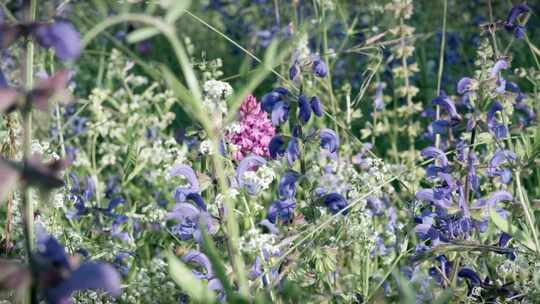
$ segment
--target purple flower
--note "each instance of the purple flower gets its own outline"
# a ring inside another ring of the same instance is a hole
[[[272,203],[269,207],[267,213],[267,218],[272,224],[276,224],[277,219],[280,219],[280,221],[285,223],[291,221],[294,215],[294,210],[296,206],[296,202],[292,199],[286,199],[282,200],[277,200]]]
[[[475,287],[484,285],[479,275],[473,270],[465,267],[460,269],[458,273],[458,277],[465,279],[467,283],[468,289],[468,294],[470,295]]]
[[[288,94],[288,90],[282,87],[278,87],[271,91],[271,92],[264,95],[261,100],[261,106],[264,111],[268,113],[272,112],[273,109],[276,103],[283,100],[284,97]]]
[[[429,177],[433,177],[437,176],[439,172],[448,172],[449,170],[448,164],[448,160],[445,153],[441,150],[435,147],[427,147],[421,151],[421,155],[425,158],[430,159],[432,158],[438,162],[438,164],[432,164],[427,167],[426,171]]]
[[[290,80],[295,81],[300,72],[300,68],[299,64],[297,60],[296,59],[290,68],[289,71],[289,76]]]
[[[275,234],[279,234],[279,231],[277,227],[271,222],[267,219],[263,219],[259,224],[261,226],[266,228],[270,233]]]
[[[272,124],[275,126],[278,126],[288,120],[289,105],[286,103],[282,101],[277,101],[279,102],[276,102],[272,110],[271,117]]]
[[[201,234],[200,229],[203,228],[210,234],[215,234],[218,228],[211,216],[207,212],[187,203],[177,203],[169,214],[167,218],[174,220],[177,224],[172,227],[172,232],[177,235],[183,240],[188,240],[193,238],[199,242],[201,239]]]
[[[323,110],[322,105],[320,100],[317,96],[313,96],[310,101],[312,111],[316,116],[321,117],[323,113]]]
[[[440,106],[441,108],[445,110],[450,117],[452,119],[459,120],[462,118],[461,117],[457,112],[454,102],[446,95],[444,91],[441,91],[440,95],[432,100],[432,104]]]
[[[300,153],[298,140],[296,137],[292,137],[289,142],[287,148],[286,153],[289,166],[292,166],[295,161],[299,158]]]
[[[279,155],[280,156],[284,155],[286,151],[285,146],[285,140],[284,136],[278,134],[273,137],[269,143],[269,148],[268,148],[270,155],[272,159],[276,159]]]
[[[331,153],[335,153],[337,150],[339,146],[339,138],[337,134],[332,130],[325,128],[324,128],[320,130],[320,146],[325,149],[329,151]]]
[[[70,60],[78,58],[81,52],[81,40],[80,35],[74,27],[69,21],[62,19],[56,19],[53,23],[45,24],[41,24],[36,28],[34,33],[38,43],[45,48],[53,48],[58,58],[64,61]]]
[[[507,136],[508,131],[507,126],[503,124],[498,122],[497,115],[495,114],[499,111],[502,115],[503,109],[502,105],[497,101],[494,101],[490,106],[489,110],[486,116],[487,118],[487,123],[489,128],[493,133],[496,139],[500,140],[501,139]]]
[[[417,192],[416,193],[416,197],[418,200],[430,202],[442,208],[447,209],[451,207],[451,201],[446,197],[437,197],[434,190],[432,189],[422,189]]]
[[[489,73],[490,78],[497,78],[501,70],[506,69],[509,67],[507,61],[503,59],[499,59],[490,70]]]
[[[185,263],[192,263],[196,264],[205,271],[204,273],[196,270],[192,270],[192,273],[199,279],[210,279],[214,277],[214,273],[210,261],[206,255],[200,252],[192,250],[182,257],[182,261]]]
[[[204,272],[200,272],[192,268],[192,272],[196,278],[203,280],[207,280],[208,283],[207,288],[212,291],[218,293],[220,299],[224,299],[223,287],[220,281],[216,278],[210,261],[208,257],[204,254],[196,250],[192,250],[182,257],[183,263],[194,264],[205,271]]]
[[[294,199],[294,197],[296,193],[296,183],[299,177],[299,174],[293,171],[287,171],[281,179],[279,183],[278,189],[279,197],[282,199]]]
[[[313,73],[318,77],[324,77],[327,75],[328,71],[327,67],[324,61],[318,56],[316,56],[313,60],[312,66],[313,68]]]
[[[242,187],[246,186],[248,194],[253,195],[257,194],[254,188],[250,185],[246,185],[243,177],[246,172],[257,168],[266,164],[266,160],[260,156],[253,154],[243,158],[240,162],[236,170],[236,178],[239,186]]]
[[[303,95],[302,94],[299,98],[299,109],[298,116],[299,120],[305,124],[306,123],[310,120],[311,116],[311,108],[309,103],[307,99],[308,98]]]
[[[181,202],[185,201],[187,195],[191,193],[196,193],[200,191],[200,188],[197,176],[194,171],[190,166],[183,164],[176,164],[170,171],[168,176],[173,177],[181,176],[185,178],[189,185],[184,186],[180,186],[176,188],[174,193],[174,197],[177,202]]]
[[[488,176],[493,177],[499,176],[502,183],[507,184],[511,181],[512,171],[507,168],[499,168],[502,164],[507,162],[516,160],[516,155],[512,151],[508,150],[497,150],[494,154],[490,161],[488,166],[487,171]]]
[[[472,83],[473,79],[468,77],[463,77],[465,78],[460,79],[457,85],[457,90],[458,94],[462,95],[469,91]]]
[[[513,33],[517,39],[521,39],[524,37],[525,27],[519,24],[517,19],[523,14],[530,12],[530,9],[526,3],[523,3],[513,6],[504,24],[505,28],[509,33]]]
[[[57,240],[50,236],[41,228],[37,230],[37,245],[38,251],[36,254],[35,260],[38,265],[37,269],[38,273],[38,278],[41,282],[42,290],[47,302],[52,304],[61,303],[71,303],[71,295],[76,291],[91,289],[98,290],[102,290],[108,293],[112,296],[119,296],[121,292],[120,282],[120,276],[114,268],[107,264],[99,262],[83,262],[79,265],[73,263],[73,259],[68,256],[64,248]]]
[[[325,204],[330,210],[331,214],[336,214],[347,207],[348,204],[346,200],[341,194],[335,193],[331,193],[323,197],[323,200]],[[345,215],[348,213],[348,209],[344,211],[341,213]]]

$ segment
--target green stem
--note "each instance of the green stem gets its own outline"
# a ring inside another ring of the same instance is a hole
[[[23,225],[24,225],[25,247],[29,264],[33,273],[36,271],[32,257],[34,242],[34,207],[31,198],[31,190],[25,182],[22,191]],[[27,99],[26,104],[22,110],[23,124],[23,160],[24,166],[27,166],[31,155],[32,125],[32,110]],[[26,90],[30,90],[33,86],[33,82],[34,48],[34,44],[32,40],[27,40],[24,51],[23,77],[22,81]],[[37,0],[30,0],[26,10],[25,22],[32,22],[36,19],[37,9]],[[30,291],[30,303],[38,303],[37,296],[37,290],[36,286],[33,282]]]
[[[437,88],[436,95],[440,95],[442,79],[443,72],[444,66],[444,61],[446,37],[446,31],[447,9],[447,0],[445,0],[443,7],[443,16],[442,35],[440,47],[439,63],[438,76],[437,84]],[[440,108],[438,104],[436,107],[436,120],[439,120],[440,116]],[[436,136],[436,141],[435,146],[439,149],[440,143],[440,136],[438,133]]]
[[[536,228],[533,215],[530,208],[529,204],[525,200],[522,187],[521,182],[520,170],[517,170],[515,174],[517,190],[518,192],[520,204],[521,204],[528,224],[531,231],[533,235],[534,243],[538,254],[540,254],[540,246],[539,242]]]

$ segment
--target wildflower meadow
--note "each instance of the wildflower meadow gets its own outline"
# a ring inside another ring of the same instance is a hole
[[[540,303],[540,0],[0,0],[0,304],[142,303]]]

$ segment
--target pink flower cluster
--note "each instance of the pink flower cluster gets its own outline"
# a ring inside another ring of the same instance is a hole
[[[261,105],[254,96],[250,95],[242,103],[239,110],[239,122],[240,126],[239,130],[226,132],[226,137],[228,141],[236,146],[236,150],[232,153],[235,160],[241,160],[246,156],[250,154],[255,154],[264,157],[269,157],[268,145],[270,141],[275,134],[275,130],[271,122],[268,117],[268,114],[261,109]]]

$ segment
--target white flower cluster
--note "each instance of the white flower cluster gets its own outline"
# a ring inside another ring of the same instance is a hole
[[[260,254],[261,252],[265,252],[271,255],[278,255],[280,252],[278,245],[278,241],[275,234],[261,233],[261,229],[253,228],[244,233],[239,242],[239,247],[241,251],[247,254]]]
[[[270,166],[264,165],[260,167],[255,171],[248,171],[243,174],[242,178],[245,184],[250,186],[249,187],[253,192],[258,194],[265,190],[267,190],[272,182],[275,178],[275,172]]]
[[[219,114],[219,116],[227,114],[227,104],[226,100],[232,95],[233,91],[232,87],[228,83],[216,80],[210,80],[205,82],[203,86],[204,94],[203,104],[206,109],[211,113]]]

